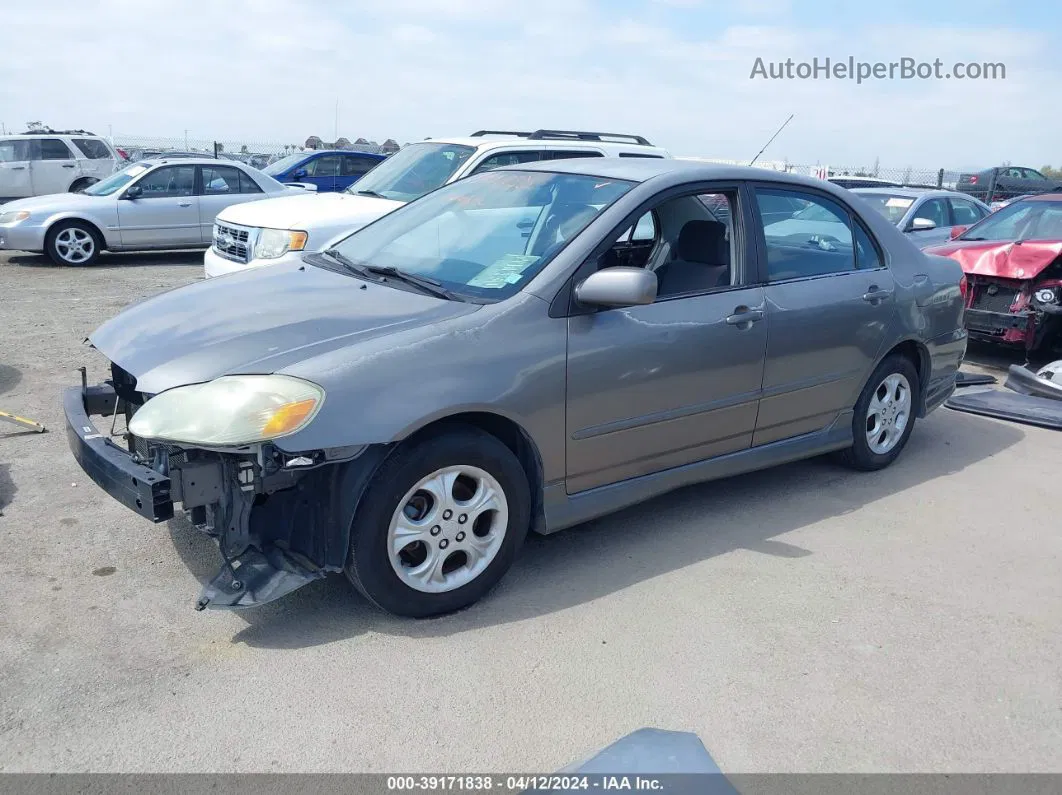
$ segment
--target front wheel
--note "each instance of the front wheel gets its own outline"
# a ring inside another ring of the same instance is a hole
[[[530,496],[527,478],[516,456],[494,436],[474,428],[456,428],[397,450],[382,466],[367,489],[351,527],[351,550],[346,569],[347,578],[374,604],[396,615],[419,618],[455,611],[474,603],[488,592],[507,572],[526,536],[530,523]]]
[[[907,443],[913,429],[920,396],[920,384],[917,371],[909,359],[899,354],[893,354],[883,360],[871,375],[856,404],[853,425],[853,446],[842,453],[844,462],[855,469],[873,471],[886,467],[897,458]]]
[[[45,243],[45,250],[50,259],[58,265],[84,266],[92,264],[98,257],[103,244],[96,231],[87,224],[79,221],[65,221],[56,225],[48,232]]]

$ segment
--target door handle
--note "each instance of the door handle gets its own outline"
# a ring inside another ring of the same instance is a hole
[[[742,327],[750,327],[752,323],[762,320],[765,313],[761,310],[752,310],[744,306],[738,306],[733,314],[724,319],[727,325]]]
[[[73,164],[63,164],[62,167],[65,168],[71,168],[69,169],[75,168],[75,165]]]
[[[187,202],[181,201],[183,202],[178,202],[178,206],[181,207],[190,207],[192,203],[190,202],[191,201]]]
[[[12,165],[11,170],[25,170],[26,166],[13,166]]]
[[[887,300],[892,296],[893,292],[892,290],[883,290],[872,285],[868,291],[862,295],[862,299],[870,303],[875,303]]]

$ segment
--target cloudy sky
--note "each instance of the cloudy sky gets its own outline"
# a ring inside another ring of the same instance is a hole
[[[46,2],[5,4],[0,62],[0,124],[20,131],[28,121],[128,135],[169,136],[267,143],[301,143],[310,133],[331,139],[339,100],[339,135],[405,141],[492,128],[564,127],[641,133],[678,155],[750,159],[791,112],[796,117],[763,157],[801,163],[859,166],[879,158],[882,166],[972,168],[1008,161],[1033,166],[1062,165],[1062,111],[1057,31],[1062,30],[1062,9],[1042,0],[900,0],[872,4],[845,0],[298,0],[50,0]],[[871,62],[942,60],[945,73],[957,62],[1003,62],[1005,80],[787,80],[750,79],[757,57],[767,62],[846,59]]]

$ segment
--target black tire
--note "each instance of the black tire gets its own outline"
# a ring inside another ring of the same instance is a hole
[[[103,241],[98,231],[90,224],[80,221],[62,221],[50,228],[45,239],[45,253],[57,265],[77,267],[91,265],[98,259],[103,247]],[[91,251],[83,259],[73,260],[63,256],[61,238],[64,233],[73,233],[80,237],[86,235],[92,240]]]
[[[76,193],[98,182],[98,179],[90,177],[77,179],[70,187],[69,192]]]
[[[352,584],[373,604],[391,613],[405,617],[422,618],[453,612],[476,602],[497,584],[512,564],[526,537],[530,524],[530,491],[526,474],[514,454],[494,436],[473,427],[454,427],[400,448],[385,461],[369,485],[352,522],[349,557],[345,572]],[[426,593],[404,583],[395,572],[388,554],[388,532],[392,517],[406,493],[422,479],[437,471],[452,466],[478,467],[494,478],[503,490],[508,508],[508,520],[501,545],[493,559],[475,579],[453,590],[440,593]]]
[[[840,453],[840,459],[848,466],[861,471],[876,471],[889,466],[900,454],[906,445],[914,428],[921,394],[921,386],[918,372],[909,358],[899,354],[892,354],[883,360],[873,372],[865,385],[855,406],[853,421],[853,446]],[[888,377],[894,374],[902,375],[907,381],[911,391],[911,407],[906,425],[894,446],[885,453],[875,452],[871,447],[867,436],[869,407],[875,393]]]

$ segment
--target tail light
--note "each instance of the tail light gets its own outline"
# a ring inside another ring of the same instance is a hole
[[[965,306],[969,291],[969,284],[967,278],[964,273],[959,282],[959,289]]]
[[[977,184],[978,180],[978,179],[977,175],[972,175],[969,179],[970,184]]]

